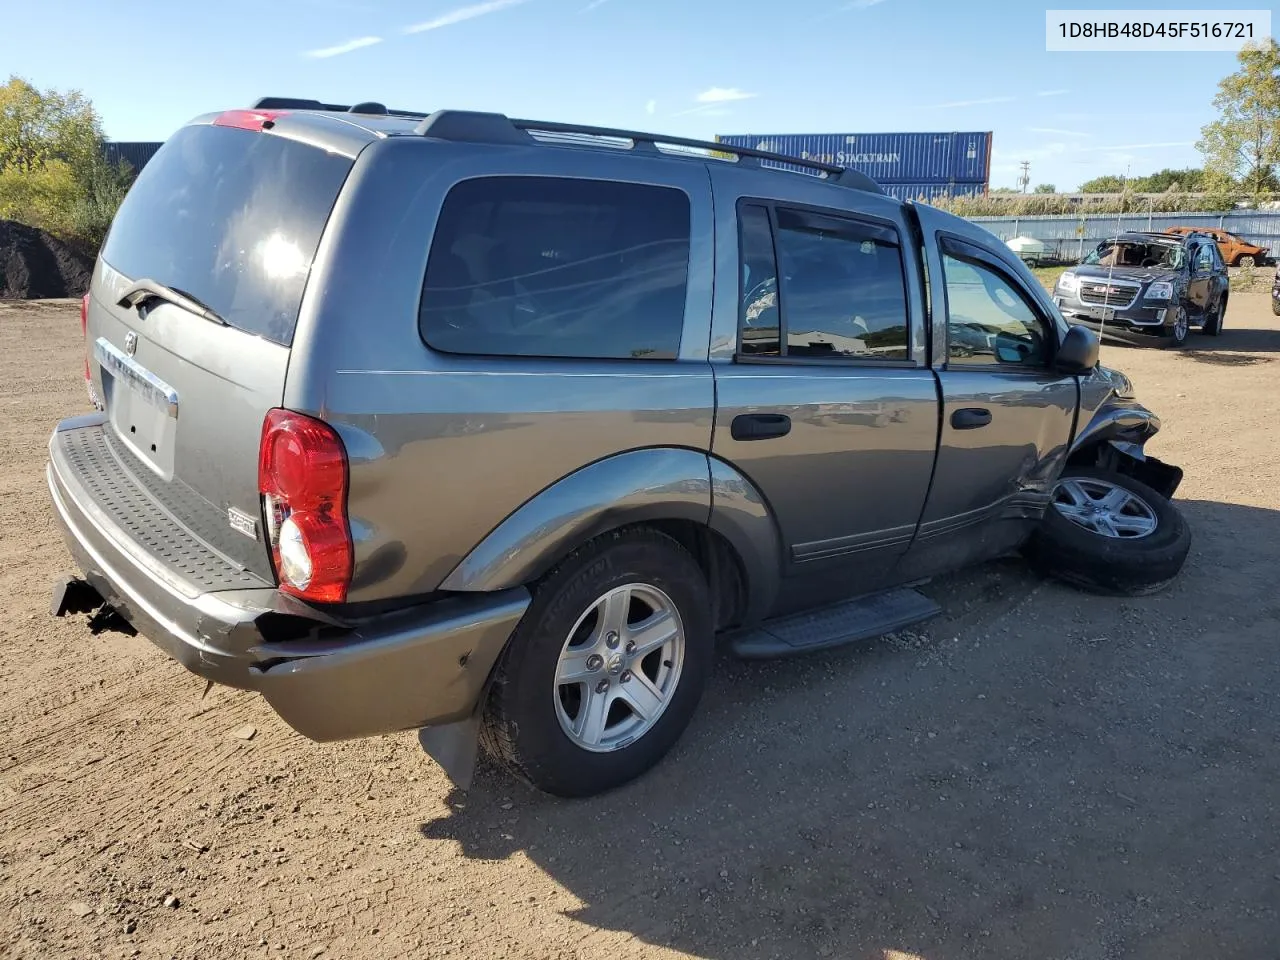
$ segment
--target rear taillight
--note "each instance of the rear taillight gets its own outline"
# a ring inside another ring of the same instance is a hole
[[[87,293],[82,297],[80,315],[82,327],[82,339],[84,343],[85,354],[84,361],[84,376],[87,381],[91,381],[91,375],[88,351],[88,342],[87,329],[89,298],[89,294]]]
[[[344,445],[332,427],[316,419],[287,410],[273,409],[265,417],[260,445],[259,482],[269,544],[281,590],[317,602],[344,602],[352,571],[353,550],[347,515],[348,463]]]

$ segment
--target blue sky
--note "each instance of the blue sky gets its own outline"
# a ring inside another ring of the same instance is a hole
[[[1200,126],[1211,119],[1216,82],[1236,65],[1231,53],[1046,53],[1043,4],[989,0],[458,0],[221,0],[216,4],[147,0],[42,0],[32,4],[10,3],[0,41],[0,72],[16,73],[43,87],[78,87],[93,99],[113,140],[159,140],[198,112],[249,104],[260,95],[305,96],[341,102],[375,99],[406,109],[474,108],[532,117],[647,129],[707,139],[718,133],[994,131],[992,186],[1013,185],[1020,160],[1030,160],[1033,183],[1050,182],[1066,190],[1097,174],[1200,164],[1194,145]],[[1213,4],[1163,1],[1158,8],[1202,9]],[[1153,7],[1133,0],[1115,8]],[[1097,0],[1073,6],[1111,7]]]

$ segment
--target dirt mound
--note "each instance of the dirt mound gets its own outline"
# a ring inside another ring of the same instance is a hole
[[[87,292],[93,268],[92,256],[41,230],[14,221],[0,220],[0,298],[32,299],[78,297]]]

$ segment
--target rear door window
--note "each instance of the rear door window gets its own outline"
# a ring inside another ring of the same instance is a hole
[[[740,354],[838,361],[903,361],[909,359],[908,312],[903,260],[897,230],[886,224],[780,207],[771,212],[765,206],[741,205],[739,211],[741,276]]]
[[[611,181],[541,177],[488,177],[464,181],[451,189],[443,205],[431,246],[420,309],[420,333],[431,348],[450,353],[564,358],[672,360],[678,355],[684,318],[690,243],[690,202],[685,192],[669,187]]]
[[[285,345],[291,344],[307,277],[329,215],[354,161],[275,134],[208,125],[191,125],[176,132],[142,170],[118,212],[101,253],[106,263],[132,280],[150,279],[192,295],[237,328]]]

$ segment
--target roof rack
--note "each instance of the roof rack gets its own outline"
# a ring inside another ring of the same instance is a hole
[[[363,115],[388,116],[421,119],[428,117],[429,113],[388,108],[384,104],[374,101],[366,101],[352,105],[329,104],[313,99],[308,99],[270,96],[257,99],[250,109],[259,110],[312,110],[334,112],[343,112]]]
[[[777,163],[808,168],[821,173],[828,182],[883,195],[881,187],[865,174],[837,165],[749,148],[708,141],[621,129],[553,122],[509,118],[502,114],[467,111],[441,110],[430,114],[414,130],[419,135],[455,141],[528,144],[533,138],[531,132],[631,141],[633,149],[657,152],[659,144],[734,155],[738,158]]]

